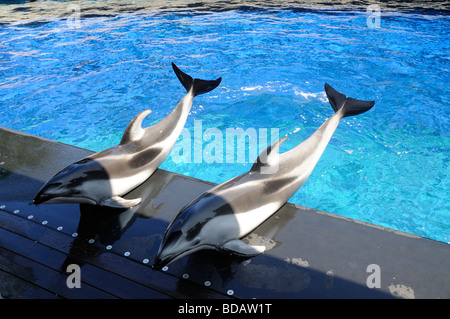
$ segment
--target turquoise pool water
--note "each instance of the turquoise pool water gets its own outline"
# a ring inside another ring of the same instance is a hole
[[[0,126],[18,130],[97,151],[116,145],[130,119],[140,111],[149,108],[154,110],[144,124],[149,125],[167,115],[186,93],[171,70],[170,62],[174,61],[186,72],[205,79],[223,76],[222,84],[213,92],[196,98],[186,126],[192,136],[192,154],[196,142],[201,143],[203,152],[210,141],[203,136],[194,136],[194,128],[201,120],[202,132],[214,127],[224,134],[228,128],[278,129],[279,136],[290,136],[280,151],[288,150],[311,135],[333,112],[325,97],[323,86],[326,81],[345,94],[356,98],[377,100],[372,111],[355,118],[344,118],[311,176],[290,202],[361,220],[445,242],[450,242],[449,166],[450,158],[449,34],[450,22],[448,15],[434,11],[382,12],[379,27],[369,27],[365,10],[322,10],[294,8],[273,8],[256,10],[178,11],[155,11],[84,17],[71,26],[66,17],[50,19],[45,22],[7,23],[0,25]],[[176,163],[170,155],[160,168],[218,183],[249,170],[254,160],[250,147],[254,141],[246,140],[246,163],[225,161],[226,152],[235,152],[224,145],[223,163],[195,163],[192,155],[190,163]]]

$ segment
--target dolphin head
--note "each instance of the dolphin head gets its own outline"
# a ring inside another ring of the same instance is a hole
[[[35,206],[42,203],[79,203],[96,204],[96,200],[93,199],[96,197],[96,190],[102,188],[103,185],[93,184],[92,181],[101,181],[105,179],[102,175],[105,173],[100,172],[99,164],[95,164],[95,161],[83,160],[70,165],[58,173],[47,182],[38,192],[33,199],[32,202]]]
[[[160,269],[166,265],[195,251],[205,248],[204,243],[199,234],[192,236],[192,233],[187,232],[181,227],[183,222],[176,219],[174,223],[170,226],[166,232],[152,267],[155,269]]]
[[[238,236],[239,228],[231,207],[227,201],[219,196],[206,192],[194,200],[189,204],[176,216],[167,229],[152,268],[159,269],[176,260],[199,250],[210,249],[221,250],[222,245],[229,240]]]
[[[46,202],[50,203],[55,202],[59,199],[65,198],[70,195],[69,190],[60,182],[56,182],[51,180],[43,186],[35,196],[32,201],[33,204],[38,205]]]
[[[82,194],[82,190],[81,183],[75,183],[71,180],[67,181],[67,177],[62,174],[57,174],[43,186],[35,196],[32,201],[33,205],[38,205],[44,203],[86,203],[95,204],[95,202]]]

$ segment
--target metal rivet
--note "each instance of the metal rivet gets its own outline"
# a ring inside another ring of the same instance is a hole
[[[124,254],[124,256],[130,256],[130,252],[128,251],[127,250]]]
[[[77,234],[76,232],[72,234],[72,237],[77,237],[78,236],[78,232]]]
[[[5,205],[1,205],[0,208],[0,209],[4,209],[6,206]]]
[[[29,215],[28,218],[29,219],[33,219],[34,216],[33,215]]]
[[[63,226],[60,226],[56,228],[58,229],[56,230],[61,231],[63,228]]]
[[[112,245],[107,245],[109,246],[106,246],[107,251],[108,250],[112,249]]]
[[[233,295],[234,293],[234,291],[230,289],[230,290],[227,291],[228,296],[229,295]]]
[[[204,284],[205,286],[209,287],[211,284],[211,282],[209,281],[205,281]]]
[[[19,210],[13,210],[15,211],[12,213],[17,214],[21,211]]]
[[[95,239],[91,239],[87,242],[90,244],[94,243],[95,241]]]
[[[149,258],[148,260],[147,258],[143,260],[143,263],[146,264],[149,262]]]
[[[48,222],[49,221],[44,221],[43,220],[42,225],[46,225]]]
[[[189,278],[189,274],[185,273],[182,275],[183,280],[184,279],[188,279]]]
[[[162,271],[167,271],[169,269],[168,266],[164,266],[162,269]]]

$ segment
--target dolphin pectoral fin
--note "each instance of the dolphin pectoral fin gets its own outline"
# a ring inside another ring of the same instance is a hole
[[[229,253],[237,255],[243,257],[252,257],[260,254],[264,252],[265,250],[265,246],[251,246],[245,243],[238,239],[234,239],[229,241],[222,246],[222,250]]]
[[[131,199],[125,199],[122,197],[118,196],[114,196],[105,200],[100,203],[101,206],[106,206],[114,208],[130,208],[137,205],[141,202],[141,198]]]

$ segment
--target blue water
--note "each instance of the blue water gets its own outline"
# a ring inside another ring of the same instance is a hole
[[[51,19],[48,23],[0,24],[0,125],[96,151],[118,144],[126,125],[139,111],[149,108],[153,110],[145,125],[154,123],[169,113],[185,93],[169,66],[172,60],[187,73],[204,79],[223,78],[222,84],[214,91],[196,98],[186,128],[194,135],[194,121],[202,121],[202,130],[216,128],[225,134],[227,128],[277,128],[280,136],[290,136],[280,151],[286,151],[311,135],[333,112],[325,97],[323,86],[326,81],[347,95],[360,99],[375,99],[377,104],[371,111],[357,117],[344,119],[311,176],[289,202],[357,219],[445,242],[450,242],[449,166],[450,158],[449,34],[450,20],[447,14],[391,11],[382,15],[379,28],[368,28],[366,11],[284,10],[234,10],[196,13],[155,11],[142,14],[123,13],[116,16],[82,18],[78,27],[69,28],[66,19]],[[175,163],[170,155],[160,168],[218,183],[249,170],[255,158],[246,158],[247,163],[226,163],[224,154],[223,163]],[[196,140],[206,146],[208,141]]]

